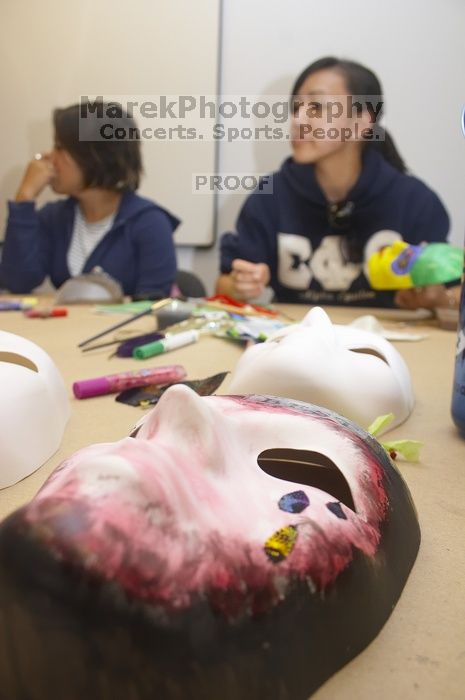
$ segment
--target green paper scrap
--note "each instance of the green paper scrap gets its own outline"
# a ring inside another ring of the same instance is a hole
[[[399,440],[388,442],[382,442],[381,445],[389,452],[394,451],[397,455],[401,455],[406,461],[413,462],[419,462],[420,450],[423,445],[421,442],[413,440],[403,439],[405,440]]]
[[[415,440],[402,439],[388,442],[380,442],[381,446],[390,454],[394,453],[396,457],[400,455],[407,461],[412,462],[419,462],[419,457],[420,449],[424,444]],[[376,418],[366,431],[375,437],[394,420],[394,414],[390,413]]]
[[[385,415],[377,417],[371,424],[366,431],[375,437],[394,420],[394,413],[390,413]]]
[[[136,314],[150,309],[154,302],[149,300],[140,300],[142,301],[137,301],[111,305],[100,305],[95,307],[95,311],[99,313],[110,313],[108,314],[127,313]]]

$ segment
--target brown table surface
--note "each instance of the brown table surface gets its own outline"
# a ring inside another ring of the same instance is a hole
[[[453,700],[465,697],[465,442],[459,437],[450,417],[450,405],[456,333],[438,329],[432,321],[416,321],[413,329],[428,333],[428,338],[418,342],[395,342],[411,370],[417,405],[408,421],[389,434],[389,439],[410,438],[424,441],[420,464],[400,462],[400,469],[412,493],[420,517],[422,540],[419,555],[401,598],[388,622],[372,644],[313,695],[314,700],[391,700],[395,698],[422,700]],[[30,338],[47,351],[55,361],[69,389],[72,412],[60,450],[40,469],[17,485],[0,491],[0,518],[4,517],[33,496],[53,469],[66,456],[87,444],[117,440],[128,433],[141,414],[141,410],[117,403],[109,396],[80,401],[72,398],[71,385],[73,381],[141,367],[141,363],[132,359],[110,358],[113,347],[83,354],[77,347],[78,342],[125,317],[97,314],[89,307],[70,307],[68,318],[26,319],[18,312],[3,312],[0,317],[0,328]],[[205,337],[198,343],[148,361],[144,366],[180,363],[186,367],[189,378],[199,378],[233,368],[241,352],[237,345],[221,339]],[[332,321],[344,323],[371,310],[328,308]],[[133,324],[133,330],[147,332],[155,328],[154,319],[149,316]],[[301,317],[308,307],[281,307],[295,318]],[[382,310],[376,313],[385,326],[392,326],[394,319]],[[227,393],[227,380],[217,393]]]

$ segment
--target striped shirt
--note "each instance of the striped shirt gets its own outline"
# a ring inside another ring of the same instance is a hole
[[[70,245],[67,254],[67,264],[72,277],[80,274],[88,258],[98,244],[112,227],[115,218],[116,212],[101,220],[91,223],[87,222],[84,217],[78,204],[76,205],[73,229]]]

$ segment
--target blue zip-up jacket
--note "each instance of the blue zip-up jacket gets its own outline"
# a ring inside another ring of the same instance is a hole
[[[291,303],[379,306],[394,306],[394,292],[375,292],[370,286],[364,272],[365,263],[371,254],[400,237],[410,243],[445,241],[449,228],[448,215],[438,196],[422,182],[413,176],[403,174],[390,165],[379,152],[369,148],[364,155],[362,173],[345,200],[333,215],[315,176],[314,166],[305,164],[297,164],[290,158],[246,200],[238,219],[235,233],[224,234],[221,241],[221,271],[229,274],[234,258],[267,263],[271,272],[270,285],[277,301]]]
[[[98,266],[122,285],[125,295],[169,295],[176,273],[176,256],[172,234],[179,224],[179,220],[157,204],[132,192],[124,193],[112,227],[91,253],[84,265],[83,272],[89,272]],[[0,282],[13,293],[28,293],[48,276],[57,289],[71,276],[67,263],[67,253],[71,240],[77,203],[75,199],[69,198],[45,205],[41,210],[36,210],[34,202],[9,202],[9,212],[0,270]]]

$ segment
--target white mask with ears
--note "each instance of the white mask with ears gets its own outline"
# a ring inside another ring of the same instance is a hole
[[[33,472],[52,456],[59,447],[70,412],[66,389],[58,369],[45,351],[32,342],[20,336],[0,330],[0,379],[1,393],[0,412],[2,428],[0,435],[0,488],[11,486]]]
[[[348,418],[366,429],[377,416],[394,413],[395,419],[390,425],[390,429],[405,421],[413,409],[414,399],[409,371],[403,358],[393,345],[379,335],[347,326],[333,325],[323,309],[317,307],[309,311],[301,323],[295,324],[277,332],[264,343],[255,345],[246,350],[237,364],[229,388],[231,394],[261,394],[277,396],[308,402],[328,408]]]

